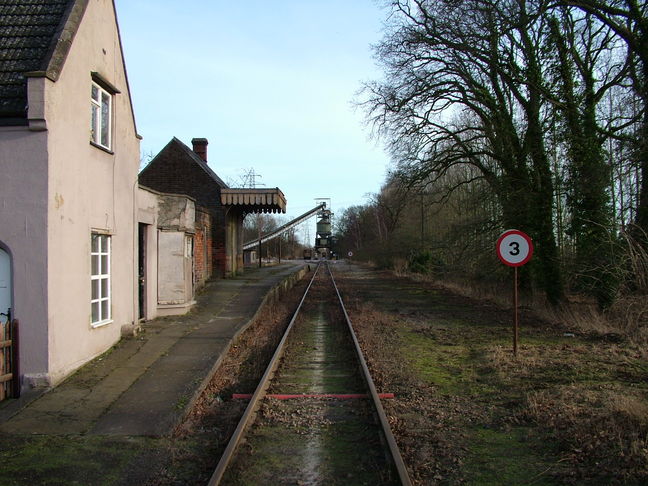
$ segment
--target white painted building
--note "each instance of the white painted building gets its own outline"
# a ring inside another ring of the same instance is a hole
[[[0,44],[11,47],[0,68],[0,281],[0,307],[11,307],[13,316],[20,321],[20,368],[24,386],[52,385],[117,342],[124,332],[133,332],[138,319],[137,278],[137,206],[139,146],[113,0],[7,1],[0,8]]]
[[[197,153],[175,139],[146,167],[155,185],[140,187],[138,181],[140,149],[113,0],[3,0],[0,4],[0,292],[0,323],[9,309],[20,324],[19,364],[22,389],[53,385],[116,343],[121,336],[137,332],[140,321],[160,316],[187,312],[194,303],[195,289],[214,275],[234,275],[242,269],[241,225],[245,214],[256,212],[285,212],[286,200],[279,189],[230,189],[206,165],[206,149]],[[210,190],[199,191],[206,179]]]

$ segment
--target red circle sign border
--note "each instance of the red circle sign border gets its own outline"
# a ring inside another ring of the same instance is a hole
[[[529,262],[533,254],[534,249],[533,245],[532,240],[527,234],[519,230],[514,229],[505,231],[498,239],[496,248],[498,257],[502,263],[508,266],[513,267],[518,267],[523,265]],[[501,243],[503,239],[511,234],[515,234],[520,236],[526,240],[528,244],[529,248],[529,252],[527,256],[521,261],[517,263],[512,263],[505,260],[501,253]]]

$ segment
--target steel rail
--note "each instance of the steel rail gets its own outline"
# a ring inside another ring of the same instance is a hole
[[[261,401],[265,396],[284,352],[286,342],[316,276],[323,264],[319,263],[303,295],[297,308],[292,317],[272,358],[232,436],[207,486],[218,486],[222,479],[251,420],[257,412]],[[343,312],[361,367],[369,391],[393,462],[398,474],[402,486],[412,486],[411,481],[391,429],[372,378],[363,355],[349,316],[343,302],[341,295],[327,261],[326,266]]]
[[[383,407],[374,383],[363,355],[351,321],[343,302],[341,295],[327,261],[326,264],[343,312],[346,319],[347,325],[355,345],[357,355],[360,362],[364,377],[372,397],[374,406],[376,410],[393,461],[398,473],[402,486],[411,486],[412,484],[402,457]]]
[[[217,486],[219,485],[228,466],[234,456],[235,451],[243,436],[252,418],[258,410],[261,401],[265,396],[285,348],[285,344],[305,299],[321,266],[321,262],[317,267],[303,295],[297,308],[293,315],[271,360],[255,391],[228,444],[220,459],[218,464],[208,483],[208,486]]]

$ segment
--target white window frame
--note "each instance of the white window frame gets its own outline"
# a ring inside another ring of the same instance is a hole
[[[90,262],[91,296],[90,321],[92,327],[99,327],[112,322],[111,276],[111,236],[107,234],[94,232],[91,235]],[[96,238],[97,245],[94,244]]]
[[[113,95],[93,80],[91,90],[91,110],[90,137],[92,143],[107,150],[111,150],[112,144],[112,129]],[[97,98],[94,97],[95,90],[96,88]],[[104,140],[104,131],[105,129],[106,140]],[[107,104],[106,112],[104,112],[104,108]]]

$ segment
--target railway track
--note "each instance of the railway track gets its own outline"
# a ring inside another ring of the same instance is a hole
[[[328,264],[318,266],[253,396],[234,397],[250,401],[210,481],[208,486],[249,484],[262,485],[296,484],[301,485],[331,484],[410,485],[410,481],[375,388]]]

